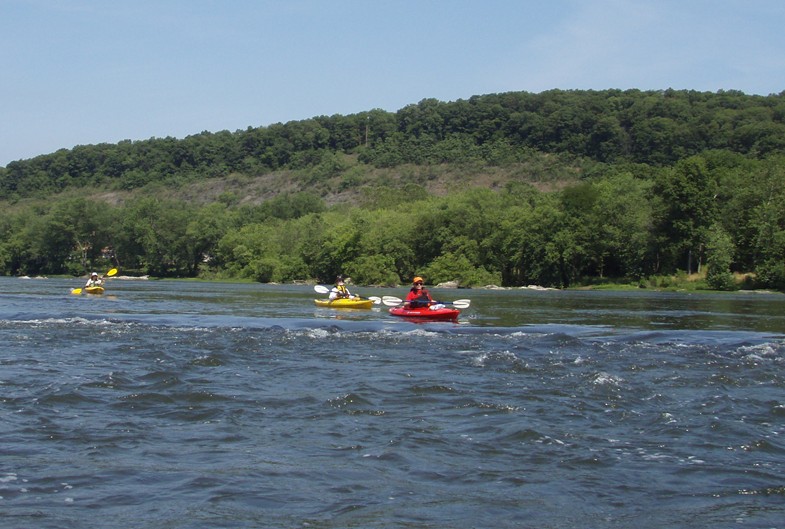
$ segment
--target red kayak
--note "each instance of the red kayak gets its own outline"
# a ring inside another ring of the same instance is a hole
[[[452,308],[445,308],[431,309],[430,307],[414,308],[393,307],[388,311],[392,315],[408,318],[412,318],[424,320],[457,320],[460,310]]]

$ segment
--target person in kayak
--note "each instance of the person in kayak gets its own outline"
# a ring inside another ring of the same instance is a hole
[[[404,308],[418,308],[427,307],[434,303],[434,302],[428,290],[423,287],[423,279],[418,276],[413,278],[413,285],[408,294],[404,303]]]
[[[103,282],[96,272],[92,272],[85,286],[87,288],[91,287],[102,286]]]
[[[353,296],[345,285],[344,279],[342,275],[336,277],[335,286],[331,290],[329,295],[329,299],[332,300],[340,298],[352,299],[356,296]]]

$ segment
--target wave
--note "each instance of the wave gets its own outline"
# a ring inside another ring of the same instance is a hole
[[[680,351],[685,355],[695,348],[723,356],[743,357],[749,362],[782,362],[785,355],[785,335],[767,332],[716,330],[647,330],[618,328],[607,326],[564,324],[533,324],[511,327],[493,327],[462,323],[440,322],[414,323],[397,320],[259,317],[216,314],[149,314],[41,316],[27,314],[0,320],[0,335],[7,332],[9,341],[22,342],[45,338],[47,342],[75,340],[108,341],[126,336],[144,336],[172,334],[212,339],[217,336],[232,340],[232,335],[283,340],[298,339],[316,341],[351,339],[392,342],[405,339],[425,345],[432,339],[459,344],[453,351],[473,353],[476,349],[463,347],[467,343],[475,346],[479,340],[492,347],[484,348],[483,353],[497,356],[478,357],[478,362],[507,362],[503,355],[553,350],[624,351],[633,354],[651,349]],[[526,369],[525,361],[512,361],[514,370]]]

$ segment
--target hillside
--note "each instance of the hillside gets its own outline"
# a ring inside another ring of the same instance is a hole
[[[512,182],[527,183],[542,191],[554,191],[579,180],[587,165],[586,160],[581,163],[575,160],[562,161],[556,156],[537,152],[528,163],[517,163],[503,168],[478,164],[443,164],[436,166],[422,166],[408,165],[392,168],[361,168],[355,156],[343,156],[348,174],[335,175],[320,182],[312,182],[301,172],[286,170],[253,176],[236,173],[225,176],[186,182],[153,182],[140,188],[129,190],[114,190],[107,186],[91,189],[91,197],[115,206],[132,201],[138,197],[152,194],[170,200],[179,200],[199,206],[217,202],[241,206],[257,206],[282,194],[311,193],[319,196],[327,207],[342,205],[365,207],[376,207],[398,202],[391,199],[390,194],[404,194],[413,190],[424,191],[427,195],[442,196],[477,187],[500,190]],[[72,196],[81,194],[82,190],[66,189],[61,194]]]
[[[612,278],[652,285],[658,276],[709,270],[706,281],[716,288],[734,288],[731,272],[753,272],[759,285],[785,289],[785,94],[764,97],[725,92],[607,90],[495,94],[447,103],[427,99],[392,113],[376,110],[348,116],[326,116],[234,132],[202,133],[179,140],[172,138],[83,146],[12,163],[0,171],[0,268],[5,274],[72,273],[110,265],[158,277],[250,278],[259,281],[327,280],[341,271],[370,284],[398,284],[415,274],[427,274],[432,281],[457,281],[464,286],[481,284],[565,286]]]
[[[444,173],[439,166],[469,168],[474,179],[480,173],[535,181],[563,179],[565,160],[589,160],[605,164],[641,164],[663,167],[700,152],[719,149],[756,157],[785,152],[785,95],[749,96],[738,92],[648,91],[551,91],[538,94],[519,92],[478,96],[449,103],[426,99],[393,113],[377,110],[346,116],[334,115],[237,131],[205,132],[182,139],[166,138],[82,146],[12,163],[0,170],[0,199],[12,200],[87,187],[123,191],[161,183],[173,189],[212,179],[252,183],[260,198],[285,190],[309,189],[321,193],[333,193],[379,182],[428,184],[437,189]],[[214,183],[205,187],[219,190],[223,185]]]

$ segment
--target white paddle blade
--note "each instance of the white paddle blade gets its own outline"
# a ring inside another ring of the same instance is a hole
[[[385,305],[390,306],[396,306],[402,303],[402,299],[392,296],[383,296],[382,301]]]
[[[460,299],[452,302],[452,305],[456,307],[457,308],[469,308],[471,303],[471,299]]]
[[[371,296],[367,298],[372,301],[375,304],[380,304],[382,301],[383,300],[379,297],[375,296]]]
[[[316,285],[315,284],[314,289],[317,293],[324,294],[328,294],[330,291],[330,289],[324,286],[320,285]]]

